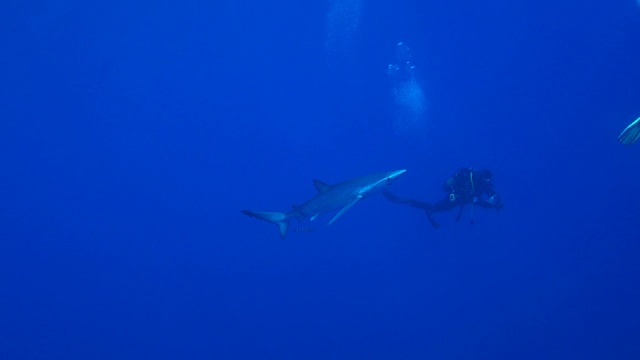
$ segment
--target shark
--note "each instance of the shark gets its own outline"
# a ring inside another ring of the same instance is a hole
[[[384,190],[399,177],[407,171],[404,169],[372,174],[355,178],[331,185],[319,180],[314,180],[314,185],[317,190],[317,194],[302,204],[292,206],[292,210],[288,212],[270,212],[264,211],[242,210],[243,214],[263,220],[278,225],[281,239],[286,236],[290,220],[294,218],[301,221],[309,217],[311,221],[315,220],[319,215],[337,210],[339,210],[328,223],[329,225],[333,223],[354,205],[363,199]]]

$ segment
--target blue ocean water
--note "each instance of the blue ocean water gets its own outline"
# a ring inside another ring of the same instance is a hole
[[[616,141],[619,132],[640,115],[640,11],[635,0],[528,2],[327,0],[321,1],[208,1],[16,2],[6,6],[0,32],[0,120],[0,158],[4,167],[0,198],[0,357],[4,359],[360,359],[638,359],[640,331],[640,234],[640,144],[625,146]],[[393,192],[425,201],[442,199],[441,183],[462,166],[491,169],[506,207],[499,212],[476,208],[455,222],[455,211],[437,214],[442,227],[432,229],[422,211],[389,203],[381,195],[362,200],[329,227],[330,214],[293,226],[285,240],[280,240],[276,226],[240,214],[241,209],[285,211],[315,195],[312,179],[333,183],[379,171],[405,168],[409,171],[393,185]]]

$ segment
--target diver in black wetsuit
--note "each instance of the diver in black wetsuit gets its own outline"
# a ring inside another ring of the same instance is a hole
[[[447,211],[459,206],[461,207],[458,215],[456,221],[460,218],[464,206],[468,204],[480,206],[486,208],[494,208],[499,210],[504,206],[499,196],[493,188],[491,171],[486,169],[482,170],[477,170],[469,168],[461,168],[443,184],[443,190],[448,194],[446,198],[439,201],[434,204],[408,199],[402,199],[389,192],[384,192],[384,196],[389,200],[395,203],[400,203],[407,204],[425,210],[431,225],[437,228],[440,225],[432,218],[432,214],[436,212]],[[471,223],[475,222],[472,217]],[[486,194],[487,198],[482,197]]]

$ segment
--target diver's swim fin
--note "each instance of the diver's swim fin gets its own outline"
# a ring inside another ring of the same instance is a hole
[[[622,131],[618,138],[621,143],[626,144],[632,144],[636,142],[640,137],[640,117],[639,117]]]
[[[460,219],[463,213],[464,207],[464,205],[461,205],[457,216],[456,217],[455,221],[458,222]],[[471,209],[471,216],[470,223],[471,225],[475,224],[474,209],[473,204],[471,204],[472,208]]]
[[[461,205],[457,216],[456,217],[455,221],[458,222],[460,219],[463,213],[464,207],[464,205]]]
[[[425,212],[430,223],[432,227],[437,228],[435,229],[439,228],[440,224],[436,221],[433,219],[431,211],[427,211],[429,210],[425,211]]]

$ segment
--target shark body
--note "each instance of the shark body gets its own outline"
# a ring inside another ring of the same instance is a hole
[[[279,212],[268,212],[262,211],[242,210],[243,214],[273,223],[279,226],[280,234],[281,238],[285,238],[289,225],[290,218],[295,218],[301,221],[309,217],[313,221],[318,215],[332,211],[339,210],[328,223],[331,224],[355,204],[364,198],[380,192],[390,185],[393,181],[406,172],[406,170],[395,170],[386,172],[373,174],[355,178],[333,185],[329,185],[319,180],[314,180],[314,184],[318,192],[315,196],[300,205],[294,205],[289,213]]]

